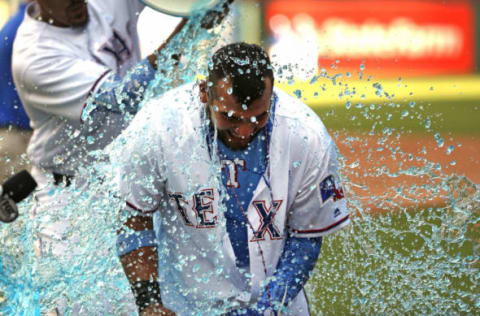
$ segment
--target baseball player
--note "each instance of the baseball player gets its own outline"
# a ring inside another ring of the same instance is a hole
[[[72,199],[68,190],[54,190],[68,185],[74,181],[81,187],[82,180],[76,177],[79,167],[91,164],[95,159],[87,153],[105,147],[126,125],[130,117],[136,113],[146,87],[155,75],[157,55],[187,21],[182,20],[170,37],[156,52],[141,61],[136,27],[138,16],[144,5],[137,0],[36,0],[27,7],[24,21],[18,31],[13,50],[13,77],[21,100],[30,119],[33,132],[28,148],[28,154],[33,164],[32,174],[39,185],[39,190],[36,194],[37,203],[32,213],[37,215],[53,209],[63,210],[70,204]],[[70,227],[68,222],[58,221],[41,226],[39,234],[38,255],[43,256],[50,248],[53,255],[64,256],[72,252],[71,246],[60,237]]]
[[[154,76],[156,65],[156,53],[141,61],[136,27],[138,16],[144,6],[137,0],[92,0],[87,2],[83,0],[36,0],[28,7],[24,21],[18,31],[13,53],[13,77],[20,97],[30,119],[34,132],[28,147],[28,154],[34,166],[32,172],[36,178],[51,178],[58,183],[73,177],[79,165],[89,159],[87,153],[105,146],[121,131],[126,122],[125,112],[135,113],[142,96],[138,91],[145,87]],[[95,96],[98,109],[83,121],[82,114],[90,95]],[[125,96],[123,100],[116,97],[116,93]],[[129,70],[132,76],[125,76]]]
[[[298,100],[273,87],[274,77],[269,57],[259,46],[236,42],[217,50],[210,62],[206,81],[177,88],[150,102],[139,112],[129,127],[110,148],[112,161],[120,167],[119,176],[120,189],[125,198],[130,217],[118,239],[118,250],[127,277],[130,281],[141,314],[170,315],[274,315],[280,312],[284,315],[310,315],[303,287],[313,269],[321,248],[322,237],[346,226],[350,221],[341,184],[335,144],[321,121],[312,110]]]

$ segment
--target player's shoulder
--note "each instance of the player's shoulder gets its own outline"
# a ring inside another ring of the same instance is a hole
[[[25,71],[33,65],[47,66],[51,67],[55,65],[53,59],[58,58],[60,54],[64,54],[71,50],[69,41],[61,41],[62,34],[54,31],[59,28],[54,28],[46,23],[37,21],[31,17],[26,15],[24,20],[17,32],[13,47],[12,67],[20,72]]]
[[[141,126],[149,125],[152,131],[163,132],[167,129],[177,129],[183,126],[195,125],[199,123],[199,113],[201,105],[198,94],[198,86],[194,83],[189,83],[172,89],[160,95],[148,99],[143,102],[141,109],[136,115],[131,124]]]
[[[141,12],[145,6],[143,2],[144,1],[136,0],[90,0],[88,2],[89,10],[94,10],[102,15],[108,15],[115,19],[119,15],[138,16]]]
[[[324,124],[318,115],[308,106],[300,100],[288,94],[279,88],[275,88],[274,92],[277,100],[277,104],[275,114],[275,120],[282,126],[281,130],[288,134],[289,138],[296,143],[299,143],[313,145],[318,145],[322,144],[326,146],[330,144],[331,138]]]

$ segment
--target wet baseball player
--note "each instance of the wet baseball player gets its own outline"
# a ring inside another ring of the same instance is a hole
[[[335,144],[317,115],[303,103],[274,87],[274,76],[268,54],[259,46],[243,43],[235,43],[223,47],[214,54],[209,65],[205,82],[179,87],[146,104],[111,149],[112,162],[120,168],[119,175],[120,190],[125,197],[129,217],[118,239],[118,250],[127,277],[131,283],[141,315],[279,315],[310,315],[304,287],[319,255],[323,237],[348,225],[349,218],[341,182]]]

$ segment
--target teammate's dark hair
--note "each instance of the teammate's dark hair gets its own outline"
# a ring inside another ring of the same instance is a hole
[[[208,76],[207,80],[210,84],[208,90],[209,97],[215,98],[215,89],[211,89],[220,80],[227,78],[231,80],[232,86],[232,94],[237,101],[248,106],[262,95],[265,89],[265,78],[270,78],[273,84],[274,79],[273,70],[268,54],[258,45],[241,42],[227,45],[219,49],[213,56],[208,71]]]

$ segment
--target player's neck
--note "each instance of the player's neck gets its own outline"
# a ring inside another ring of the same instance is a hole
[[[59,21],[55,20],[52,16],[47,13],[39,11],[34,18],[39,21],[44,22],[57,27],[61,27],[66,28],[70,26]]]

